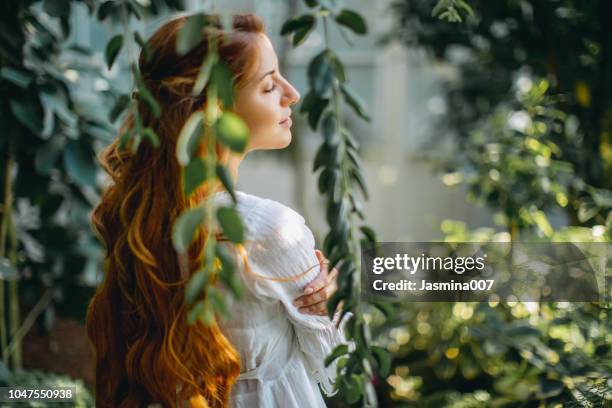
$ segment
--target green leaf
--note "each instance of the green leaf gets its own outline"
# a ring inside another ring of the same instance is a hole
[[[236,266],[233,257],[227,248],[222,244],[216,245],[216,255],[219,259],[221,261],[222,269],[221,268],[222,273],[230,275],[235,273]]]
[[[105,20],[109,15],[116,13],[117,9],[118,9],[119,3],[114,0],[108,0],[101,4],[97,12],[97,18],[100,22],[101,21]]]
[[[365,21],[361,15],[351,10],[344,9],[336,16],[336,20],[338,23],[347,27],[357,34],[363,35],[367,33],[367,26]]]
[[[210,287],[207,294],[214,309],[214,310],[218,312],[227,318],[231,317],[229,311],[228,307],[226,303],[223,295],[218,289],[214,287]]]
[[[178,33],[176,41],[176,51],[179,56],[185,55],[203,40],[203,30],[206,25],[206,17],[200,13],[188,17]]]
[[[205,211],[203,207],[196,207],[183,211],[177,218],[173,225],[172,234],[172,240],[175,250],[180,253],[184,253],[188,248],[192,241],[195,233],[204,220],[205,215]]]
[[[340,304],[341,300],[342,302],[346,297],[348,295],[341,290],[337,290],[328,301],[326,305],[329,317],[332,318],[336,312],[339,304]]]
[[[357,95],[345,84],[341,84],[340,87],[342,93],[346,101],[351,107],[355,112],[358,115],[367,121],[370,121],[370,118],[365,111],[363,104]]]
[[[311,14],[306,14],[290,20],[284,23],[281,29],[281,35],[285,35],[293,32],[293,37],[292,42],[294,46],[298,46],[305,40],[316,25],[316,21],[315,17]]]
[[[337,157],[339,150],[338,148],[332,147],[325,143],[323,143],[319,148],[315,156],[313,166],[313,172],[315,172],[321,167],[330,167],[337,163]]]
[[[45,144],[37,149],[35,159],[35,169],[41,174],[49,174],[55,165],[64,148],[65,142],[65,138],[57,137],[51,137]]]
[[[321,124],[322,131],[323,137],[326,143],[330,146],[336,146],[340,143],[340,138],[337,127],[337,121],[334,110],[328,110],[323,116]]]
[[[382,378],[386,378],[389,374],[391,367],[391,357],[387,351],[383,348],[378,346],[372,346],[370,349],[376,360],[378,365],[378,373]]]
[[[12,99],[9,103],[11,110],[20,123],[35,134],[39,134],[43,128],[43,114],[40,107],[30,102],[23,102]]]
[[[223,104],[224,108],[231,108],[234,100],[233,77],[231,71],[227,64],[220,62],[213,66],[210,76],[210,80],[215,86],[218,91],[219,96]]]
[[[28,87],[31,82],[33,78],[29,72],[20,70],[6,66],[3,66],[0,70],[0,77],[7,80],[12,83],[24,89]]]
[[[108,43],[105,50],[105,59],[107,66],[110,71],[118,55],[122,48],[124,39],[122,34],[118,34],[111,39]]]
[[[134,31],[134,38],[141,48],[141,52],[144,58],[145,62],[149,62],[152,56],[151,51],[148,46],[145,40],[143,39],[138,31]]]
[[[125,94],[121,94],[115,103],[109,114],[109,120],[112,124],[116,121],[121,114],[127,107],[131,101],[130,95]]]
[[[326,367],[330,366],[334,360],[343,355],[348,354],[349,350],[348,345],[344,344],[339,344],[341,345],[336,346],[330,355],[325,358],[324,363]]]
[[[319,4],[317,0],[304,0],[305,4],[310,8],[314,8],[315,7]]]
[[[320,118],[323,112],[329,104],[329,100],[327,97],[323,99],[319,99],[317,104],[313,106],[313,107],[308,113],[308,119],[309,125],[313,131],[316,131]]]
[[[346,80],[346,75],[344,67],[341,61],[338,57],[334,52],[330,52],[329,55],[330,62],[336,77],[340,83],[344,83]]]
[[[185,294],[184,300],[186,304],[192,304],[196,299],[202,292],[209,279],[209,274],[205,269],[201,269],[193,274],[185,287]]]
[[[236,275],[236,265],[233,257],[224,245],[217,245],[217,257],[221,260],[222,268],[219,276],[226,287],[228,287],[237,298],[241,298],[244,290],[241,281]]]
[[[370,227],[364,225],[360,227],[360,229],[367,241],[373,244],[377,244],[377,237],[375,231]]]
[[[70,140],[65,147],[63,156],[65,169],[71,178],[77,183],[83,186],[96,186],[96,177],[95,156],[90,146],[86,146],[78,141]]]
[[[312,28],[305,27],[299,29],[293,34],[293,38],[292,43],[294,47],[296,47],[303,43],[308,37],[308,36],[312,30]]]
[[[43,5],[43,10],[50,16],[58,18],[62,17],[66,17],[70,15],[70,0],[44,0]]]
[[[228,170],[227,167],[220,164],[216,164],[216,170],[217,176],[222,183],[222,184],[231,196],[234,203],[237,203],[237,199],[235,193],[232,179]]]
[[[312,28],[315,23],[315,17],[311,14],[305,14],[300,16],[293,18],[285,22],[281,28],[280,35],[285,35],[307,27]]]
[[[463,9],[469,16],[473,16],[474,14],[472,7],[466,2],[463,0],[457,0],[456,3],[458,7]]]
[[[205,160],[199,157],[197,157],[192,159],[184,169],[183,174],[183,191],[185,196],[189,197],[193,191],[197,188],[209,178],[209,175],[207,173],[207,169]]]
[[[144,82],[140,72],[137,66],[134,63],[132,66],[132,71],[134,75],[140,95],[149,106],[155,118],[159,118],[161,115],[161,107],[158,102],[146,86]]]
[[[233,151],[240,152],[244,152],[248,143],[248,139],[249,133],[248,128],[242,119],[237,115],[231,112],[227,111],[222,114],[213,125],[215,133],[220,140]]]
[[[333,80],[333,70],[329,60],[329,54],[327,50],[324,50],[312,59],[308,67],[308,76],[309,84],[315,93],[321,96],[330,88]]]
[[[143,131],[143,136],[150,142],[152,147],[157,148],[159,148],[161,143],[159,137],[154,130],[150,127],[146,127]]]
[[[314,108],[315,106],[321,99],[318,95],[314,93],[312,89],[310,89],[308,93],[303,97],[299,112],[304,113],[308,112]]]
[[[346,398],[346,402],[351,405],[357,403],[361,397],[363,393],[361,378],[358,374],[351,374],[350,378],[342,377],[341,380],[341,387],[343,394]]]
[[[438,16],[449,7],[449,0],[439,0],[432,10],[432,14],[431,12],[432,17],[434,17]]]
[[[361,190],[366,200],[370,199],[369,198],[369,195],[365,181],[362,175],[360,170],[354,168],[352,169],[351,169],[350,173],[354,181],[357,183]]]
[[[186,166],[191,160],[199,145],[201,137],[203,136],[203,121],[202,112],[196,111],[186,120],[180,132],[177,140],[176,151],[177,160],[181,166]]]
[[[194,304],[194,305],[189,311],[187,314],[187,318],[186,319],[188,324],[191,325],[195,324],[196,322],[204,312],[206,307],[204,301],[199,301]]]
[[[236,209],[229,207],[219,207],[217,211],[217,218],[224,234],[229,240],[235,243],[241,243],[244,239],[244,227],[241,218]]]
[[[218,59],[217,53],[209,52],[206,58],[202,64],[192,91],[193,96],[199,95],[203,90],[208,82],[210,78],[213,66],[217,63]]]

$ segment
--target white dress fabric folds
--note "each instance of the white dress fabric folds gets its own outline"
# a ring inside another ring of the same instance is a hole
[[[241,373],[232,390],[229,406],[239,408],[261,408],[326,407],[319,387],[328,395],[334,394],[333,383],[336,376],[336,364],[325,367],[324,360],[337,345],[347,343],[342,330],[348,315],[337,329],[336,321],[324,316],[314,316],[301,313],[293,304],[294,299],[302,294],[305,286],[314,279],[320,271],[313,234],[305,224],[304,218],[290,208],[272,200],[237,191],[237,209],[243,219],[246,229],[245,249],[248,267],[241,261],[238,270],[245,289],[243,297],[230,305],[231,318],[220,320],[221,328],[240,354],[241,362]],[[213,195],[218,205],[231,205],[231,197],[225,191]]]

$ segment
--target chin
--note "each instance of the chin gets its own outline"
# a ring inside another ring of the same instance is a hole
[[[282,133],[276,138],[275,142],[271,145],[270,149],[283,149],[289,146],[292,140],[292,135],[291,133],[288,129],[287,131]]]

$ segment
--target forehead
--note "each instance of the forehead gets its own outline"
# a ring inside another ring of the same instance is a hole
[[[257,44],[257,58],[258,64],[257,73],[257,80],[264,74],[272,70],[277,69],[278,61],[277,55],[271,42],[267,35],[258,35]]]

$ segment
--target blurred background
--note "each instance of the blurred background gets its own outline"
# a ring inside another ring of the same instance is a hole
[[[348,81],[364,104],[369,123],[346,108],[346,124],[359,142],[364,174],[370,195],[364,206],[365,218],[378,234],[379,241],[506,241],[524,239],[573,242],[610,242],[612,222],[612,4],[608,1],[530,0],[488,1],[383,0],[343,2],[365,18],[369,33],[359,37],[331,30],[332,45],[347,69]],[[89,228],[89,214],[106,180],[94,156],[116,136],[118,123],[114,110],[121,95],[132,93],[129,65],[139,50],[137,41],[122,50],[111,70],[107,69],[108,43],[119,33],[136,28],[145,39],[182,4],[185,11],[254,12],[264,19],[284,73],[304,97],[307,87],[306,69],[310,60],[323,46],[323,33],[315,30],[297,49],[279,34],[283,22],[307,10],[299,0],[205,1],[120,0],[108,2],[87,0],[4,1],[0,34],[1,152],[2,222],[0,232],[0,339],[2,350],[0,381],[5,384],[74,383],[80,388],[80,406],[92,406],[93,365],[84,327],[85,307],[101,275],[102,249]],[[612,403],[610,311],[608,298],[599,303],[412,303],[393,307],[386,319],[375,311],[368,314],[376,341],[393,354],[388,378],[376,379],[381,406],[601,406]],[[293,143],[282,151],[252,153],[241,165],[237,189],[276,200],[302,213],[320,245],[327,230],[324,204],[311,166],[322,136],[311,130],[297,105],[294,110]],[[432,9],[440,2],[457,11],[460,21],[432,16]],[[331,406],[347,405],[337,397]]]

